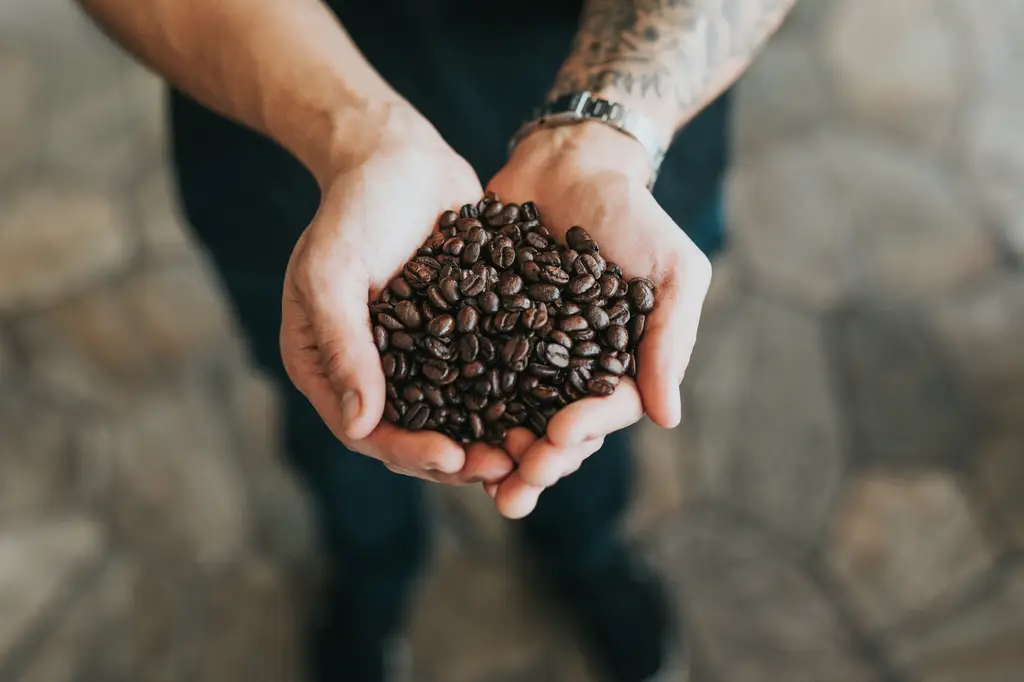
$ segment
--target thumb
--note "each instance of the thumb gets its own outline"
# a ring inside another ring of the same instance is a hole
[[[331,274],[316,281],[310,289],[309,308],[310,326],[319,356],[321,368],[333,391],[333,398],[340,406],[341,430],[347,438],[357,441],[367,437],[379,423],[383,413],[385,398],[385,384],[378,351],[374,345],[367,301],[368,279],[361,267],[348,263],[348,267],[332,267]]]

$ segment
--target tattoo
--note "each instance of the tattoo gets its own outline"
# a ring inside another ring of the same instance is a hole
[[[558,75],[551,95],[580,90],[619,92],[627,96],[658,100],[681,119],[708,102],[747,66],[760,46],[773,33],[796,0],[587,0],[571,53]]]

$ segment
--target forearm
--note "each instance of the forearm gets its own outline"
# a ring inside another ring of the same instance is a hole
[[[180,89],[206,105],[276,140],[301,160],[319,179],[366,154],[379,136],[409,128],[430,129],[368,64],[336,19],[319,0],[80,0],[84,9],[118,41]]]
[[[737,79],[748,66],[759,49],[778,27],[797,0],[587,0],[572,51],[560,71],[552,92],[554,96],[577,90],[588,90],[606,99],[623,103],[646,114],[657,123],[666,144],[677,130]]]

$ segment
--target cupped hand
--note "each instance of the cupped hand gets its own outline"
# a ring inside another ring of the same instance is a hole
[[[671,429],[681,421],[680,385],[694,345],[701,311],[711,276],[710,262],[660,206],[646,187],[649,170],[647,160],[637,142],[599,122],[538,132],[525,139],[488,187],[506,201],[535,201],[545,226],[562,242],[569,227],[580,224],[600,246],[602,256],[621,267],[624,279],[644,276],[656,286],[656,307],[647,317],[645,334],[637,352],[636,382],[622,381],[612,397],[589,397],[565,408],[550,421],[546,434],[524,448],[522,441],[508,444],[520,466],[499,486],[489,486],[500,511],[507,516],[523,516],[531,511],[541,490],[577,469],[582,459],[597,449],[604,436],[638,421],[646,412],[656,424]]]
[[[290,379],[310,401],[335,436],[351,449],[377,459],[394,472],[446,483],[499,481],[510,473],[514,463],[504,451],[479,443],[466,449],[440,433],[430,431],[410,432],[382,421],[385,399],[385,380],[378,352],[373,342],[368,303],[403,266],[430,233],[441,211],[479,200],[483,192],[473,169],[437,137],[428,133],[419,138],[385,142],[366,159],[323,182],[322,202],[314,219],[298,240],[287,269],[282,300],[281,353]]]

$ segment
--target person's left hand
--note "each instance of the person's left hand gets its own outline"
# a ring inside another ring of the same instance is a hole
[[[567,229],[580,224],[600,246],[603,257],[621,267],[624,280],[643,276],[654,283],[657,297],[655,310],[647,316],[646,332],[637,352],[637,381],[623,380],[610,397],[589,397],[566,406],[550,420],[545,436],[537,439],[523,429],[510,434],[506,449],[519,465],[502,483],[484,485],[503,515],[516,519],[531,513],[542,491],[578,468],[584,460],[599,449],[606,435],[637,422],[646,412],[657,425],[672,429],[682,420],[679,388],[694,344],[701,310],[712,272],[708,259],[656,202],[646,186],[650,171],[648,159],[637,142],[601,123],[587,123],[535,132],[519,145],[509,162],[487,186],[505,202],[535,201],[544,224],[562,243]]]

